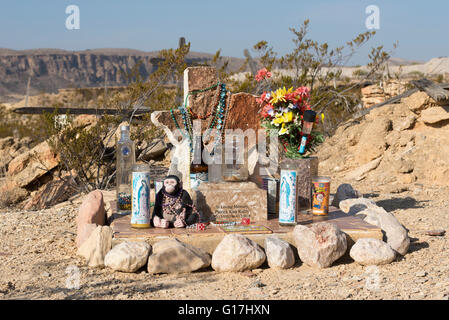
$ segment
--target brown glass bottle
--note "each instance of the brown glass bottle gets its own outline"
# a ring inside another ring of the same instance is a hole
[[[199,135],[194,141],[194,146],[192,156],[192,161],[190,165],[190,188],[195,191],[201,183],[208,181],[208,165],[204,161],[202,156],[204,148],[201,137]]]

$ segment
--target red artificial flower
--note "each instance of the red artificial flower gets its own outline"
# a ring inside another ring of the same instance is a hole
[[[266,99],[267,92],[264,91],[259,98],[256,99],[257,103],[262,104]]]
[[[270,78],[272,75],[271,71],[270,73],[266,68],[263,68],[258,71],[255,77],[256,81],[262,81],[262,80]]]
[[[261,113],[262,117],[266,118],[272,116],[274,114],[274,110],[272,105],[270,104],[266,104],[263,108]]]

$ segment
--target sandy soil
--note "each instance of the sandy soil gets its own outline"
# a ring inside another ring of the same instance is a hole
[[[365,186],[360,182],[355,187],[387,210],[393,212],[410,231],[412,242],[408,254],[388,265],[376,267],[362,267],[347,257],[339,260],[330,268],[319,270],[298,263],[290,270],[272,270],[266,265],[252,272],[238,273],[218,273],[210,269],[185,275],[150,275],[144,269],[132,274],[113,272],[109,269],[91,269],[86,267],[82,258],[76,256],[75,242],[76,218],[79,202],[62,204],[51,209],[34,212],[27,212],[15,210],[0,211],[0,299],[290,299],[449,299],[449,267],[448,236],[430,236],[425,234],[425,230],[440,229],[449,230],[447,188],[424,189],[419,185],[412,185],[409,191],[396,194],[379,194],[374,186]],[[79,288],[76,288],[76,276],[75,272],[79,273]]]

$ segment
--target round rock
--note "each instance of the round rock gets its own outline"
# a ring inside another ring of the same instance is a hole
[[[276,236],[268,236],[265,240],[265,250],[267,258],[268,264],[271,268],[285,269],[294,266],[295,260],[294,253],[289,243],[280,239]]]
[[[394,250],[390,246],[390,245],[381,240],[372,238],[363,238],[358,240],[352,247],[350,251],[350,256],[358,263],[362,265],[381,265],[391,263],[395,258],[396,254]]]
[[[119,244],[115,246],[106,254],[105,259],[104,265],[116,271],[129,272],[135,272],[145,265],[147,262],[148,258],[151,248],[151,246],[145,242],[135,242],[127,241]]]
[[[237,272],[255,269],[262,265],[266,259],[266,256],[262,248],[256,243],[243,235],[237,234],[230,234],[225,236],[216,248],[212,256],[212,268],[217,271],[222,272],[232,271]]]
[[[325,222],[316,223],[309,227],[302,225],[297,225],[293,231],[293,235],[301,261],[310,266],[314,267],[325,268],[331,266],[333,262],[343,256],[347,248],[347,243],[346,236],[338,227],[331,223]]]

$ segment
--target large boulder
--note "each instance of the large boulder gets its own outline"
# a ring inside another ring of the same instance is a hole
[[[48,143],[44,141],[28,151],[19,155],[10,162],[8,168],[8,174],[20,187],[24,187],[34,182],[39,178],[59,165],[59,157],[52,150]]]
[[[145,265],[147,263],[151,248],[149,244],[145,242],[139,242],[125,241],[113,247],[106,255],[104,261],[104,265],[116,271],[129,272],[135,272]]]
[[[243,235],[237,234],[230,234],[225,236],[221,242],[218,245],[212,255],[212,268],[217,271],[222,272],[233,271],[238,272],[257,268],[264,263],[266,256],[262,248],[256,243]]]
[[[338,227],[331,223],[324,222],[314,224],[310,227],[302,225],[297,225],[293,231],[293,237],[296,244],[299,256],[302,262],[313,267],[325,268],[331,266],[333,262],[343,256],[347,249],[347,241],[346,236]]]
[[[386,211],[382,208],[378,206],[371,200],[363,198],[358,198],[356,199],[348,199],[340,202],[340,208],[343,212],[355,214],[361,217],[366,222],[372,224],[381,228],[385,235],[386,241],[395,251],[402,255],[406,254],[410,245],[410,240],[408,236],[408,232],[402,224],[398,221],[394,215]]]
[[[201,249],[182,242],[176,239],[169,239],[167,240],[159,241],[153,245],[153,251],[148,260],[148,272],[153,274],[160,273],[189,273],[210,266],[211,258],[209,254]]]
[[[293,266],[295,262],[295,258],[294,253],[289,243],[280,239],[276,236],[269,236],[265,238],[265,252],[267,257],[268,265],[272,268],[285,269],[289,268]]]
[[[82,232],[85,227],[85,225],[89,224],[104,225],[106,220],[105,207],[103,199],[103,193],[99,190],[94,190],[87,195],[81,205],[79,209],[78,215],[76,220],[77,224],[77,234],[76,243],[79,248],[83,242],[89,235],[84,232]]]
[[[90,234],[89,238],[80,246],[77,252],[79,255],[85,258],[88,266],[93,267],[104,267],[104,259],[106,255],[112,247],[112,239],[113,233],[112,229],[108,226],[97,226],[94,231]]]
[[[358,263],[364,265],[380,265],[387,264],[391,262],[395,259],[396,254],[394,250],[388,244],[381,240],[372,238],[363,238],[358,240],[351,248],[350,252],[350,256]]]

